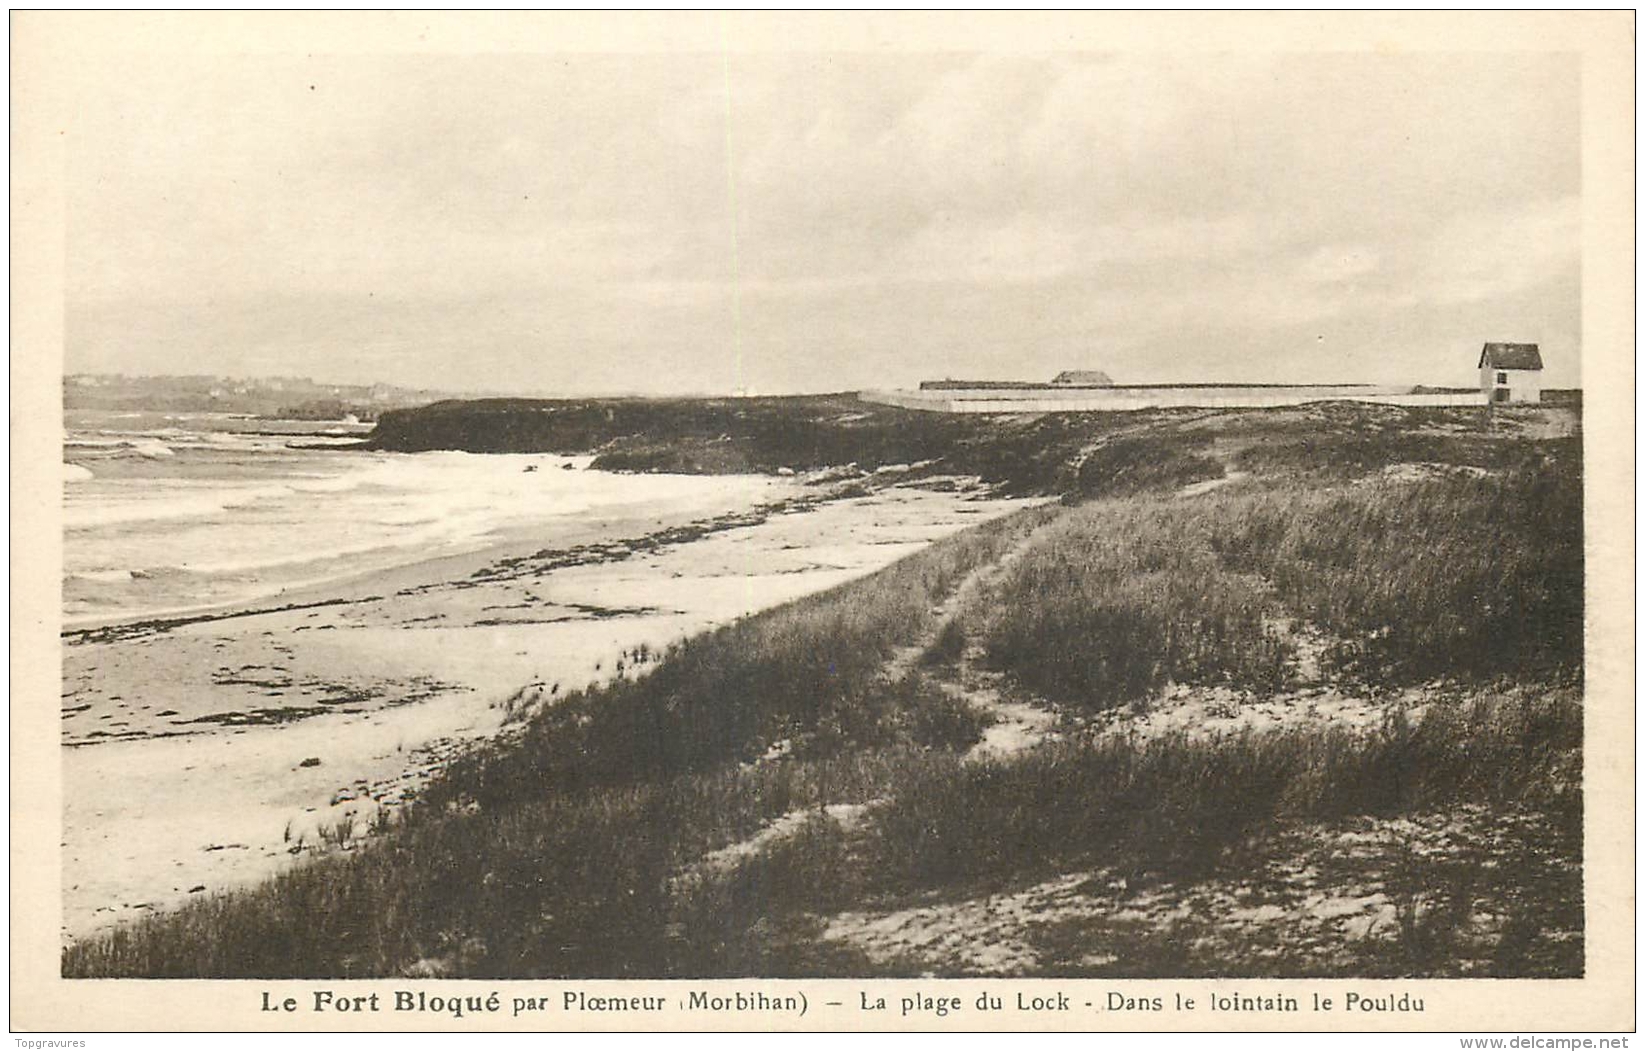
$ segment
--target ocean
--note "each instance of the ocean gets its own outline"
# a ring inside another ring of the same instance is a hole
[[[593,519],[631,517],[653,509],[697,509],[705,516],[774,497],[784,484],[767,478],[616,474],[589,470],[590,457],[369,452],[353,448],[366,428],[300,422],[271,423],[219,414],[104,413],[72,413],[65,419],[63,612],[66,626],[192,611],[274,597],[287,590],[486,547],[520,527],[532,527],[544,545]]]

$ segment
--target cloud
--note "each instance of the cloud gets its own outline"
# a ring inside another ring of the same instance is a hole
[[[1580,260],[1580,199],[1572,195],[1509,209],[1481,210],[1459,215],[1444,223],[1420,250],[1415,274],[1403,301],[1444,304],[1472,302],[1524,292],[1578,267]]]
[[[405,382],[445,369],[440,354],[513,365],[531,354],[598,389],[601,360],[661,347],[683,364],[656,377],[721,372],[728,339],[801,353],[806,367],[756,381],[766,390],[800,378],[833,388],[878,381],[891,347],[934,369],[949,361],[1042,373],[1092,341],[1144,357],[1123,371],[1136,378],[1181,367],[1185,343],[1253,348],[1332,328],[1370,343],[1416,316],[1554,318],[1564,332],[1579,314],[1576,65],[1557,57],[1436,55],[591,55],[266,58],[201,65],[143,60],[96,81],[71,144],[68,307],[96,321],[71,327],[79,357],[157,369],[208,343],[225,372],[291,359],[328,363],[326,331],[344,333],[374,370],[399,361]],[[1276,351],[1221,374],[1272,379]]]

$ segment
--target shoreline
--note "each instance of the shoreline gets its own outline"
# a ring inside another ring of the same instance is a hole
[[[619,675],[645,674],[635,654],[660,654],[669,643],[875,570],[949,533],[1032,502],[889,486],[851,497],[803,488],[783,498],[706,518],[650,513],[605,517],[556,538],[554,549],[528,537],[378,572],[272,608],[254,604],[164,625],[126,623],[64,642],[64,936],[80,937],[198,895],[255,882],[316,851],[343,849],[404,802],[470,743],[505,731],[535,701]]]
[[[292,609],[361,601],[413,586],[424,577],[443,580],[458,568],[521,557],[542,549],[541,524],[502,527],[497,537],[434,555],[413,556],[378,567],[295,583],[263,596],[120,615],[100,615],[62,620],[59,636],[71,646],[86,638],[126,629],[164,631],[177,626],[281,612]],[[616,527],[623,530],[642,529],[648,522],[666,530],[686,528],[736,513],[730,510],[708,518],[661,507],[642,514],[612,515],[580,520],[571,518],[555,523],[555,542],[573,547],[595,543]],[[813,495],[803,492],[798,491],[753,505],[754,509],[779,509],[795,503],[833,499],[820,486]],[[413,583],[393,586],[403,579]]]

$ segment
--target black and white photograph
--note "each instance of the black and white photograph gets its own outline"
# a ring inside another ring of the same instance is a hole
[[[577,1028],[585,1008],[698,1013],[693,1027],[980,1025],[975,991],[939,1015],[950,980],[1035,980],[1058,1029],[1145,1029],[1189,984],[1216,1029],[1260,1013],[1278,1029],[1420,1028],[1451,980],[1547,980],[1571,992],[1628,971],[1634,900],[1594,874],[1632,872],[1632,796],[1594,797],[1633,778],[1632,649],[1596,666],[1595,639],[1631,640],[1632,610],[1596,607],[1594,575],[1632,576],[1632,536],[1596,566],[1596,502],[1633,479],[1632,450],[1593,444],[1633,401],[1632,319],[1595,325],[1596,302],[1632,288],[1594,277],[1592,58],[1500,13],[1466,16],[1432,47],[1385,46],[1345,23],[1341,46],[1248,47],[1224,20],[1069,21],[1069,38],[938,32],[942,16],[518,16],[506,47],[465,40],[495,18],[312,14],[13,15],[12,110],[52,142],[58,349],[13,337],[14,419],[21,357],[37,361],[48,542],[40,615],[12,632],[61,695],[12,694],[41,732],[11,740],[56,786],[26,803],[13,777],[13,822],[42,821],[40,898],[11,897],[55,955],[30,960],[65,997],[91,996],[92,980],[258,980],[224,993],[247,1028],[273,1027],[269,981],[373,980],[358,987],[297,986],[301,1025],[418,1025],[399,998],[477,996],[463,1027]],[[1609,31],[1632,67],[1632,13],[1549,16],[1551,27]],[[1627,997],[1603,1003],[1593,1027],[1632,1028]],[[854,985],[924,979],[916,1004]],[[514,980],[556,980],[550,1005],[514,996]],[[1333,980],[1334,1012],[1285,981]],[[977,29],[1045,28],[1001,14]]]

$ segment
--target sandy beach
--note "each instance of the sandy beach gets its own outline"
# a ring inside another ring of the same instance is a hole
[[[202,894],[253,882],[313,854],[362,838],[467,743],[500,732],[529,707],[606,677],[643,675],[654,654],[673,640],[873,571],[951,532],[1020,507],[1024,502],[988,499],[978,491],[894,487],[837,499],[796,479],[784,499],[702,517],[701,508],[634,509],[635,515],[588,522],[581,535],[558,534],[551,550],[522,531],[504,544],[189,618],[83,628],[65,635],[62,700],[65,803],[63,842],[64,935],[75,938]]]

